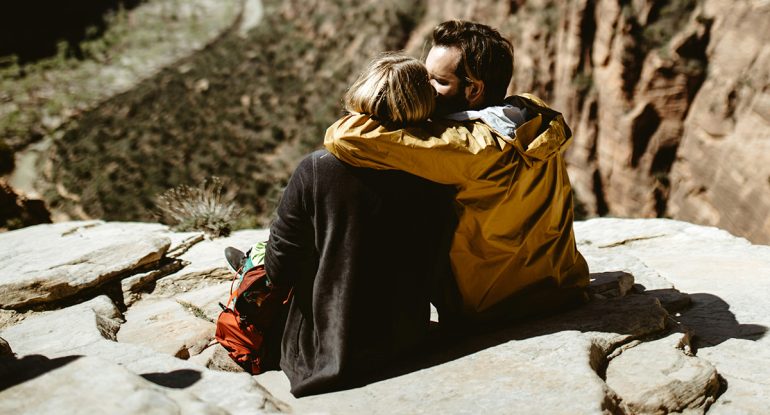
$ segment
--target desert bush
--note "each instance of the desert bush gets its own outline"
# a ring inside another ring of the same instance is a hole
[[[240,214],[240,209],[232,198],[223,194],[223,181],[217,177],[212,177],[211,179],[202,181],[197,187],[182,185],[172,188],[157,197],[156,205],[161,222],[171,225],[173,229],[180,231],[202,231],[212,237],[227,236],[231,231]]]

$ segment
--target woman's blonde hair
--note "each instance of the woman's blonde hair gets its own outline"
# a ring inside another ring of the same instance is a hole
[[[386,53],[373,60],[365,70],[348,90],[344,98],[345,109],[350,112],[356,112],[371,115],[385,125],[389,124],[396,127],[402,127],[409,124],[427,120],[433,112],[435,105],[435,91],[430,84],[427,70],[423,64],[416,59],[400,53]]]

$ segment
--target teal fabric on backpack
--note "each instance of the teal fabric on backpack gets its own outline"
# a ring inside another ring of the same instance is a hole
[[[250,268],[254,266],[262,265],[264,264],[267,241],[262,241],[254,244],[250,250],[249,257],[247,261],[248,266],[250,263]],[[246,266],[243,267],[246,268]]]
[[[238,279],[233,288],[237,290],[237,289],[241,284],[246,273],[255,267],[264,265],[265,256],[267,241],[261,241],[256,243],[249,249],[247,257],[238,275]],[[266,276],[267,285],[270,285],[270,278]],[[234,305],[236,303],[238,298],[234,299]]]

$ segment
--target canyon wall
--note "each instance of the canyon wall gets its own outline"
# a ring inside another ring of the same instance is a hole
[[[565,113],[576,137],[567,157],[575,192],[587,214],[627,217],[668,217],[719,226],[760,243],[770,243],[770,93],[770,46],[766,45],[770,39],[770,3],[758,1],[723,1],[577,0],[562,2],[544,0],[500,2],[484,1],[448,2],[429,1],[426,17],[407,46],[412,53],[421,54],[432,25],[449,18],[477,20],[497,27],[514,42],[516,64],[511,93],[532,91]]]
[[[56,218],[105,218],[115,220],[151,220],[155,195],[179,184],[192,184],[215,174],[238,185],[238,200],[253,217],[244,224],[267,223],[290,172],[303,155],[319,145],[324,130],[341,112],[340,97],[366,61],[380,51],[404,48],[414,56],[425,57],[434,24],[453,18],[476,20],[495,26],[514,42],[516,66],[509,93],[533,92],[564,113],[575,137],[566,157],[581,216],[668,217],[721,227],[758,243],[770,243],[770,107],[770,46],[770,5],[767,1],[681,0],[514,0],[506,2],[486,0],[409,2],[398,0],[356,2],[320,0],[309,2],[264,0],[264,21],[248,34],[230,32],[205,49],[171,65],[137,85],[133,90],[106,100],[60,127],[53,135],[59,137],[38,167],[43,177],[38,190]]]

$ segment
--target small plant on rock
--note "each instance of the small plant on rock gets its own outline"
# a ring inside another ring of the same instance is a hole
[[[222,180],[217,177],[213,177],[209,180],[204,180],[196,187],[181,185],[168,190],[156,198],[156,204],[161,222],[171,225],[177,231],[202,231],[212,237],[228,236],[231,231],[235,222],[240,214],[241,210],[231,197],[224,195],[222,191],[224,186]]]

